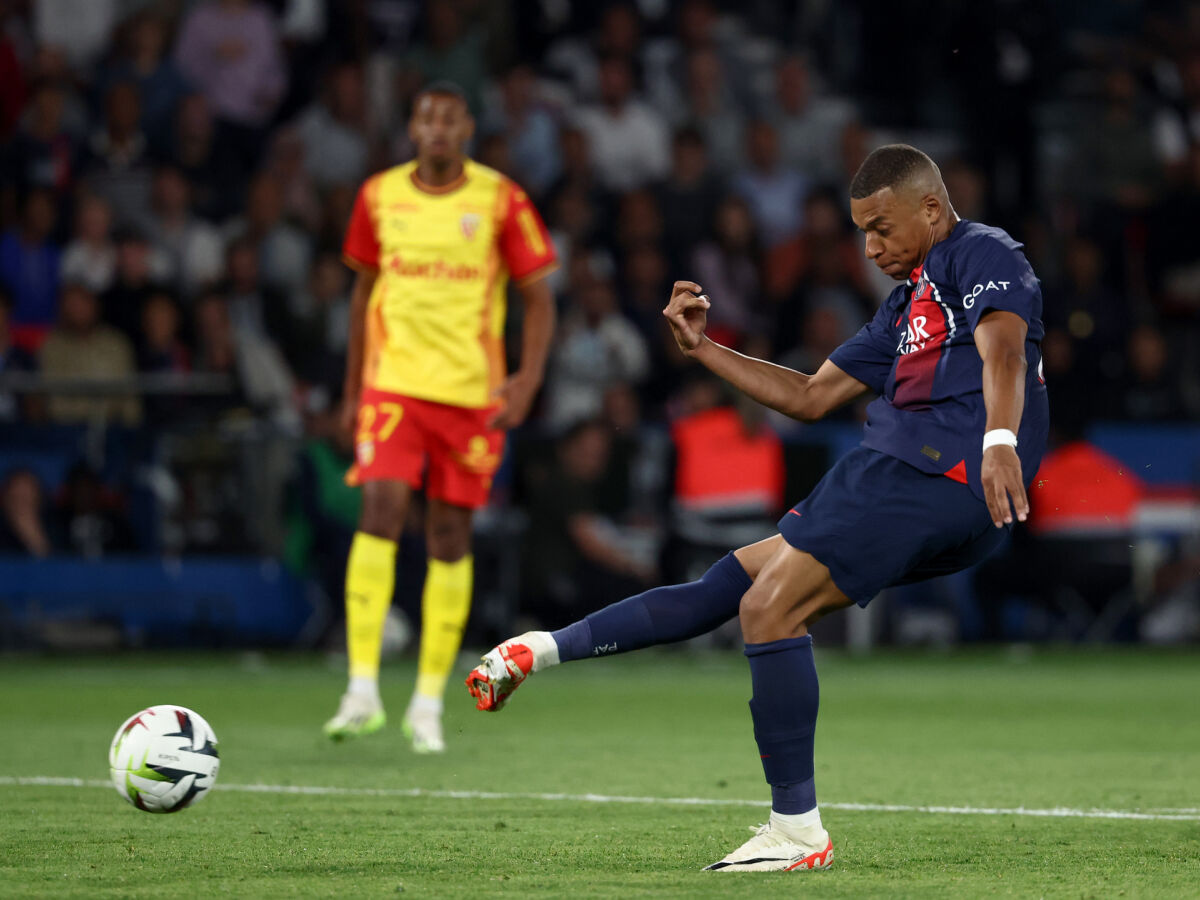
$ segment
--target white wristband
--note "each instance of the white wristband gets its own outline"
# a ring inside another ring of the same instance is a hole
[[[993,429],[986,432],[983,437],[982,448],[985,453],[991,447],[999,445],[1004,445],[1016,448],[1018,442],[1016,434],[1012,430],[1000,428],[1002,429]]]

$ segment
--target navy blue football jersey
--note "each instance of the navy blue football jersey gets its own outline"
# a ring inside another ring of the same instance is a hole
[[[982,499],[980,472],[986,416],[982,384],[982,363],[972,335],[983,314],[997,309],[1017,314],[1029,325],[1025,349],[1028,366],[1024,406],[1017,449],[1026,482],[1034,478],[1045,448],[1049,420],[1047,395],[1041,364],[1040,344],[1044,335],[1040,284],[1018,243],[1001,229],[962,219],[947,238],[931,248],[922,266],[912,272],[908,281],[892,292],[869,323],[830,355],[831,362],[881,395],[869,405],[863,445],[903,460],[926,473],[944,474],[968,485]]]

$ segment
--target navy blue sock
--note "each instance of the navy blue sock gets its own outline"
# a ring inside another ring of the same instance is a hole
[[[733,553],[729,553],[710,568],[699,580],[685,584],[655,588],[610,605],[552,634],[559,648],[560,661],[627,652],[649,646],[685,640],[708,632],[737,615],[741,598],[751,585],[751,580]]]
[[[772,786],[773,811],[788,815],[806,812],[816,807],[814,776],[814,737],[819,701],[819,689],[810,634],[801,637],[756,644],[746,644],[745,653],[750,665],[753,693],[750,703],[755,735],[767,782]]]

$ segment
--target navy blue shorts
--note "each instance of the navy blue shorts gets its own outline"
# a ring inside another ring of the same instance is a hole
[[[898,459],[860,446],[841,458],[824,476],[809,496],[783,516],[778,527],[785,540],[796,549],[809,553],[828,568],[837,587],[854,602],[865,607],[882,589],[960,571],[984,559],[1002,542],[1008,530],[995,528],[985,503],[973,494],[968,486],[941,475],[926,474]]]

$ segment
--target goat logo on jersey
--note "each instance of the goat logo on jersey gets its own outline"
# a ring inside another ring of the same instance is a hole
[[[964,295],[963,300],[963,304],[964,308],[969,309],[974,306],[976,299],[979,295],[988,291],[1007,291],[1010,281],[996,281],[990,280],[985,284],[977,283],[970,292]]]

